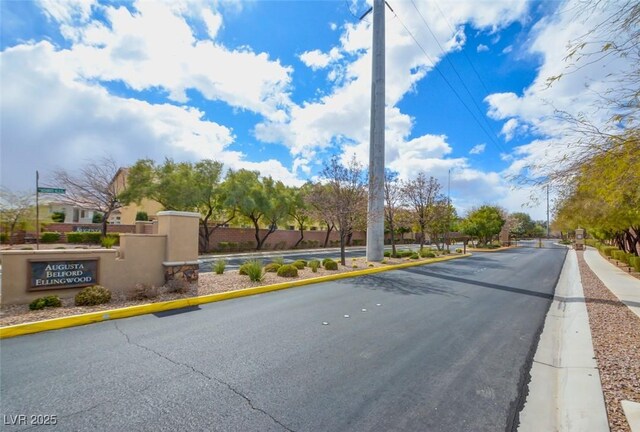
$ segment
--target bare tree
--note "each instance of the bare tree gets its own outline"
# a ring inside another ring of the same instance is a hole
[[[392,253],[395,257],[396,251],[395,239],[396,223],[395,225],[396,214],[403,201],[402,186],[401,182],[398,179],[398,173],[386,169],[385,174],[384,194],[385,206],[385,221],[389,229],[391,239]]]
[[[327,229],[323,245],[324,249],[328,246],[330,235],[336,226],[334,215],[331,209],[326,206],[330,192],[328,186],[318,183],[313,185],[310,192],[306,198],[310,206],[311,217],[320,221],[325,225]]]
[[[434,203],[441,189],[440,183],[432,176],[428,178],[424,172],[420,172],[414,180],[410,180],[404,183],[402,188],[403,194],[407,202],[412,209],[416,224],[419,227],[421,236],[420,243],[420,251],[424,246],[427,229],[436,215]]]
[[[0,224],[2,227],[2,232],[7,234],[9,243],[13,245],[13,238],[17,228],[25,224],[31,218],[35,204],[35,197],[33,193],[25,192],[12,192],[8,189],[4,188],[0,188]]]
[[[353,230],[353,225],[355,220],[354,215],[363,208],[366,208],[367,190],[363,167],[357,161],[354,155],[347,166],[342,165],[335,155],[324,167],[320,175],[326,182],[327,193],[324,207],[330,212],[340,234],[341,264],[346,266],[345,247],[347,238]]]
[[[107,221],[112,212],[122,207],[118,197],[116,186],[114,180],[120,168],[112,157],[104,157],[95,161],[91,161],[85,164],[78,174],[72,174],[65,170],[59,170],[54,173],[54,178],[57,184],[67,190],[62,199],[64,203],[85,209],[103,213],[102,226],[102,235],[105,236],[107,232]]]

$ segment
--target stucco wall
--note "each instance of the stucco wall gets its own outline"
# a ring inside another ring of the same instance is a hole
[[[159,216],[158,228],[163,230],[158,234],[120,234],[120,249],[28,250],[9,250],[0,252],[2,263],[1,304],[26,304],[39,297],[56,294],[62,298],[71,298],[83,288],[61,288],[30,291],[29,260],[50,261],[71,261],[85,259],[98,259],[97,282],[101,285],[111,290],[114,295],[132,293],[138,284],[153,286],[162,286],[165,282],[165,270],[172,270],[169,261],[186,263],[197,260],[198,222],[197,215],[185,213],[165,212],[164,216]]]

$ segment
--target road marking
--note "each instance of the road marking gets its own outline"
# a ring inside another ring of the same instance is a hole
[[[346,314],[345,313],[344,318],[349,318],[350,316]]]

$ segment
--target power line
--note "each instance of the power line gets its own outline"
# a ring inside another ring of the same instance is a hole
[[[447,54],[434,33],[431,29],[426,20],[418,8],[413,0],[411,0],[412,5],[418,13],[420,17],[440,49],[442,53],[444,58],[449,64],[456,75],[462,84],[474,105],[490,131],[496,133],[492,126],[488,121],[482,110],[479,106],[474,97],[471,93],[468,87],[465,83],[463,79],[457,70],[451,59],[447,55]],[[497,141],[495,143],[501,148]],[[463,53],[466,54],[463,49]]]
[[[488,95],[490,92],[484,81],[466,52],[466,51],[462,50],[463,55],[464,55],[475,74],[478,79]],[[440,14],[451,30],[451,31],[455,33],[455,30],[446,17],[439,6],[437,1],[433,0],[433,2],[436,6]]]
[[[413,34],[407,27],[397,14],[398,13],[393,12],[395,17],[396,17],[404,28],[431,63],[434,69],[439,73],[441,77],[466,109],[483,132],[489,137],[492,142],[501,152],[505,152],[501,145],[497,142],[492,134],[488,132],[479,120],[476,115],[467,104],[460,95],[437,65],[429,55]]]

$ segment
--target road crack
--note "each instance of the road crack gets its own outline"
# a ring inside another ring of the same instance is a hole
[[[264,410],[254,405],[253,401],[247,396],[230,384],[214,376],[211,376],[196,368],[189,364],[177,361],[153,349],[139,343],[132,341],[128,334],[126,333],[118,326],[117,321],[113,321],[115,329],[125,337],[128,344],[133,345],[166,360],[175,365],[187,368],[208,380],[216,382],[226,387],[235,394],[244,400],[252,410],[259,412],[268,417],[275,423],[282,427],[285,430],[289,432],[295,432],[270,414]]]

